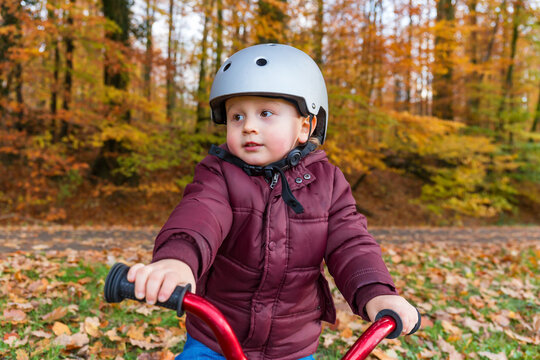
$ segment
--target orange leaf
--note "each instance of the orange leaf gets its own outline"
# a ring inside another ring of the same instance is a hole
[[[71,331],[68,326],[63,323],[56,321],[53,325],[52,330],[56,336],[59,336],[63,334],[71,335]]]
[[[52,322],[60,319],[67,315],[68,311],[66,308],[62,307],[58,307],[52,311],[42,317],[42,320],[50,322]]]

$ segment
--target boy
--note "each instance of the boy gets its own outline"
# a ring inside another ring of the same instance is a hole
[[[416,309],[398,294],[382,259],[379,246],[367,231],[365,217],[357,213],[349,185],[338,168],[329,163],[324,152],[315,148],[325,140],[328,112],[328,103],[325,83],[319,68],[308,55],[290,46],[265,43],[244,49],[230,57],[216,74],[210,97],[213,121],[227,125],[227,144],[211,148],[210,155],[197,165],[193,182],[186,187],[183,198],[156,238],[152,265],[132,265],[127,278],[135,283],[136,296],[151,304],[166,300],[177,285],[192,284],[194,290],[217,306],[227,318],[250,359],[311,359],[317,348],[322,321],[335,322],[335,312],[329,288],[323,273],[323,259],[339,289],[355,313],[367,320],[373,320],[378,311],[388,308],[402,316],[404,334],[412,330],[418,320]],[[199,320],[187,315],[188,340],[179,359],[205,358],[222,359],[220,349],[209,328]]]

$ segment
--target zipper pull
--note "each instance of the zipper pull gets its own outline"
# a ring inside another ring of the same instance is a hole
[[[274,189],[274,188],[278,181],[279,177],[279,173],[277,172],[275,173],[274,173],[271,184],[270,183],[270,188],[273,189]]]

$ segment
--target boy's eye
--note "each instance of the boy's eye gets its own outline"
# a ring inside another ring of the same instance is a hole
[[[262,117],[269,117],[274,114],[270,111],[266,110],[264,111],[262,111],[261,114]]]
[[[235,121],[239,121],[243,120],[244,116],[240,114],[234,114],[232,117],[233,120]]]

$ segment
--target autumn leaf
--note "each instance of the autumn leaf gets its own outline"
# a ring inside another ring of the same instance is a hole
[[[96,338],[101,336],[101,333],[98,328],[99,328],[100,324],[99,319],[96,317],[86,317],[84,321],[84,331],[89,335]]]
[[[63,335],[61,334],[71,335],[71,331],[68,326],[60,322],[56,321],[53,325],[52,330],[55,335],[58,336]]]
[[[80,348],[89,343],[89,339],[87,334],[80,332],[72,335],[63,334],[54,339],[53,343],[61,346],[65,346],[67,350],[71,350]]]
[[[442,352],[448,353],[449,357],[448,359],[451,360],[462,360],[465,358],[459,353],[458,353],[454,346],[448,343],[444,340],[444,339],[440,338],[437,340],[437,344]]]
[[[65,307],[57,307],[52,311],[42,316],[42,320],[43,320],[47,322],[52,322],[60,319],[67,315],[68,311]]]
[[[24,322],[26,321],[26,313],[20,310],[16,309],[8,309],[4,310],[3,315],[4,320],[9,321],[14,324]]]
[[[507,357],[503,352],[496,354],[490,352],[484,351],[480,351],[482,352],[478,352],[478,355],[484,356],[490,360],[507,360]]]

